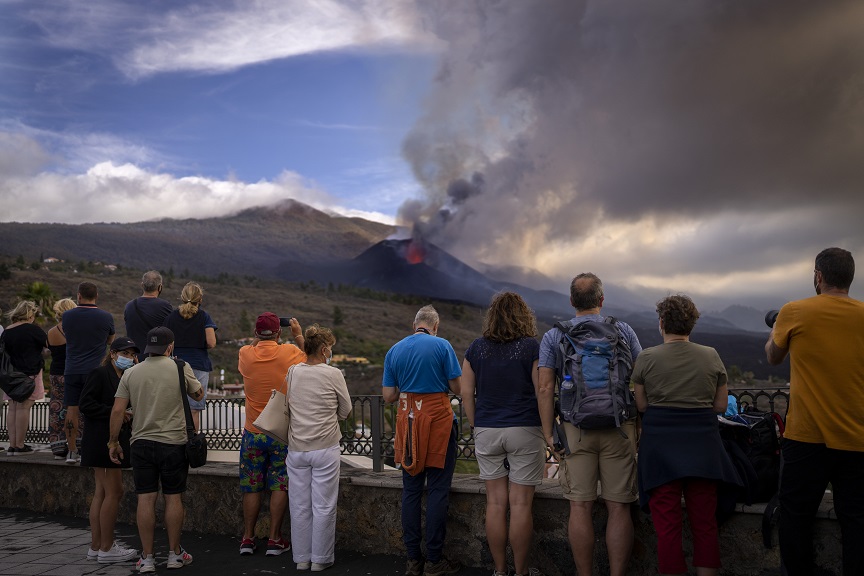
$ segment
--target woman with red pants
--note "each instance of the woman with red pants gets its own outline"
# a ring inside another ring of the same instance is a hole
[[[700,314],[690,298],[675,294],[656,304],[663,344],[643,350],[636,360],[631,378],[638,410],[644,413],[638,460],[640,504],[649,508],[658,540],[658,566],[660,574],[683,574],[688,572],[682,544],[682,494],[685,501],[693,539],[693,564],[698,576],[714,576],[720,566],[719,538],[716,517],[718,484],[725,483],[740,485],[740,480],[723,447],[716,415],[725,411],[727,404],[727,376],[725,368],[715,349],[690,342],[689,336]]]

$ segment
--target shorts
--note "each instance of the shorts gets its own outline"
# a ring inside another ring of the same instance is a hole
[[[63,407],[75,406],[79,406],[80,400],[84,385],[86,383],[88,376],[87,374],[68,374],[65,375]]]
[[[257,493],[267,489],[271,491],[288,491],[288,480],[285,460],[288,452],[287,445],[272,439],[264,434],[256,434],[244,429],[241,443],[239,461],[239,476],[241,493]]]
[[[560,462],[559,476],[564,496],[571,501],[594,501],[598,498],[597,485],[599,479],[603,500],[621,503],[629,503],[637,500],[636,465],[636,419],[623,422],[620,431],[616,428],[597,430],[583,430],[565,422],[564,427],[571,454]],[[626,434],[627,438],[622,437],[621,432]]]
[[[189,401],[190,409],[202,411],[206,409],[206,403],[207,390],[210,372],[193,369],[193,372],[196,378],[201,384],[203,388],[204,394],[201,400],[195,400],[189,397]]]
[[[540,427],[517,427],[495,428],[479,427],[474,430],[475,442],[475,452],[480,471],[480,480],[492,480],[509,476],[510,482],[521,485],[540,485],[544,474],[546,454],[546,443]],[[509,465],[509,471],[504,461]]]
[[[131,444],[131,462],[136,493],[141,494],[159,492],[160,482],[162,494],[179,494],[185,492],[189,467],[184,444],[174,445],[153,441],[139,439]]]

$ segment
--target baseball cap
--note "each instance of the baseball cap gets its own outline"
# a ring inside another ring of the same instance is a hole
[[[272,336],[280,331],[280,324],[279,317],[271,312],[266,312],[258,316],[255,327],[256,334],[260,336]]]
[[[124,336],[120,336],[115,338],[110,346],[110,351],[123,351],[132,349],[137,353],[141,352],[133,340]]]
[[[174,334],[168,327],[160,326],[150,330],[147,335],[147,342],[144,353],[154,355],[162,355],[174,341]]]

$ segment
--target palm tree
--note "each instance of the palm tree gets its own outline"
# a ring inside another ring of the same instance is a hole
[[[47,318],[54,319],[53,305],[57,299],[57,297],[46,282],[36,281],[27,286],[26,290],[18,295],[24,300],[30,300],[34,301],[41,311],[42,316]]]

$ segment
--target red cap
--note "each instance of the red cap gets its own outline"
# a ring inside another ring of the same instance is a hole
[[[256,334],[260,336],[272,336],[280,331],[280,324],[279,317],[271,312],[266,312],[258,316],[255,327]]]

